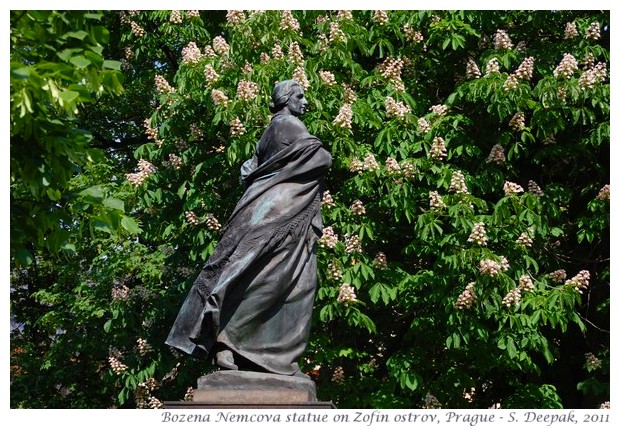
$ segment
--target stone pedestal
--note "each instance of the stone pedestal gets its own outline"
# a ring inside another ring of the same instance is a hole
[[[226,370],[212,373],[199,378],[193,396],[193,401],[187,402],[165,402],[165,408],[304,408],[335,408],[330,402],[317,402],[316,387],[313,381],[305,377],[288,376],[259,372]]]

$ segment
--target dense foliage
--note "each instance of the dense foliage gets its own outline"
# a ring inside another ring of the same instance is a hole
[[[240,196],[239,167],[251,154],[270,116],[267,105],[274,82],[295,77],[305,89],[311,107],[303,120],[335,157],[323,197],[324,234],[319,247],[319,279],[310,344],[301,366],[316,380],[319,398],[343,408],[543,408],[608,406],[609,394],[609,13],[581,11],[133,11],[105,12],[11,12],[11,407],[160,407],[161,401],[188,398],[197,377],[213,368],[165,347],[164,340],[187,291],[216,244],[220,230]]]

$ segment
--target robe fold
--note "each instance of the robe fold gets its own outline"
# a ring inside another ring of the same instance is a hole
[[[195,281],[182,306],[165,343],[198,358],[212,358],[214,344],[219,343],[268,372],[291,375],[299,370],[297,363],[308,342],[313,303],[316,287],[316,260],[315,245],[322,232],[320,205],[323,178],[331,165],[331,156],[317,138],[305,132],[295,132],[292,139],[281,139],[281,128],[293,123],[296,127],[302,122],[291,116],[275,118],[263,135],[257,147],[257,155],[242,166],[242,178],[247,188],[234,210],[212,255]],[[261,158],[258,150],[267,146],[272,150],[269,156]]]

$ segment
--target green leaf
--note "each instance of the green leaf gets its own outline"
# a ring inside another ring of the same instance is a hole
[[[102,204],[107,207],[110,208],[123,212],[125,211],[124,207],[124,203],[122,200],[115,198],[107,198],[103,200]]]
[[[80,69],[85,68],[91,64],[91,61],[86,58],[86,57],[82,55],[78,55],[70,58],[70,62],[75,65]]]
[[[512,338],[508,338],[507,343],[507,350],[508,354],[511,359],[516,357],[518,353],[513,339]]]
[[[20,79],[28,79],[30,76],[31,71],[30,67],[25,66],[21,66],[15,67],[14,64],[11,64],[11,78]]]
[[[112,225],[109,220],[109,219],[99,216],[95,216],[92,221],[93,223],[93,227],[98,230],[108,233],[112,233]]]
[[[82,52],[83,52],[83,48],[68,48],[56,53],[60,59],[64,60],[62,61],[69,62],[72,56],[77,53]]]
[[[135,220],[131,217],[127,216],[123,216],[121,220],[121,225],[131,234],[138,234],[143,231],[141,229]]]
[[[103,67],[107,69],[120,70],[121,68],[121,62],[112,60],[104,60],[103,63]]]
[[[96,185],[89,188],[82,190],[79,194],[83,196],[87,196],[97,200],[99,200],[103,199],[104,195],[104,188],[100,185]]]
[[[67,103],[72,103],[78,98],[80,94],[78,92],[70,90],[66,89],[68,90],[63,90],[60,94],[60,98]]]
[[[23,248],[19,248],[15,253],[15,257],[18,264],[25,267],[31,265],[34,260],[33,255],[27,249]]]
[[[89,35],[88,34],[86,31],[80,30],[79,31],[75,31],[67,32],[66,35],[68,37],[75,38],[81,40],[82,40]]]
[[[105,322],[103,328],[104,332],[109,333],[111,329],[112,324],[112,320],[110,319]]]

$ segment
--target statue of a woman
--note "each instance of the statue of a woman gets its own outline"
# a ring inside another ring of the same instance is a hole
[[[260,371],[286,375],[302,375],[297,362],[307,346],[316,282],[316,259],[315,246],[322,230],[320,203],[323,179],[331,165],[331,156],[298,118],[305,111],[308,104],[302,89],[296,81],[288,80],[275,84],[270,105],[273,116],[257,145],[255,156],[243,165],[241,173],[246,189],[224,229],[222,237],[187,296],[165,343],[193,356],[213,360],[222,368]]]

